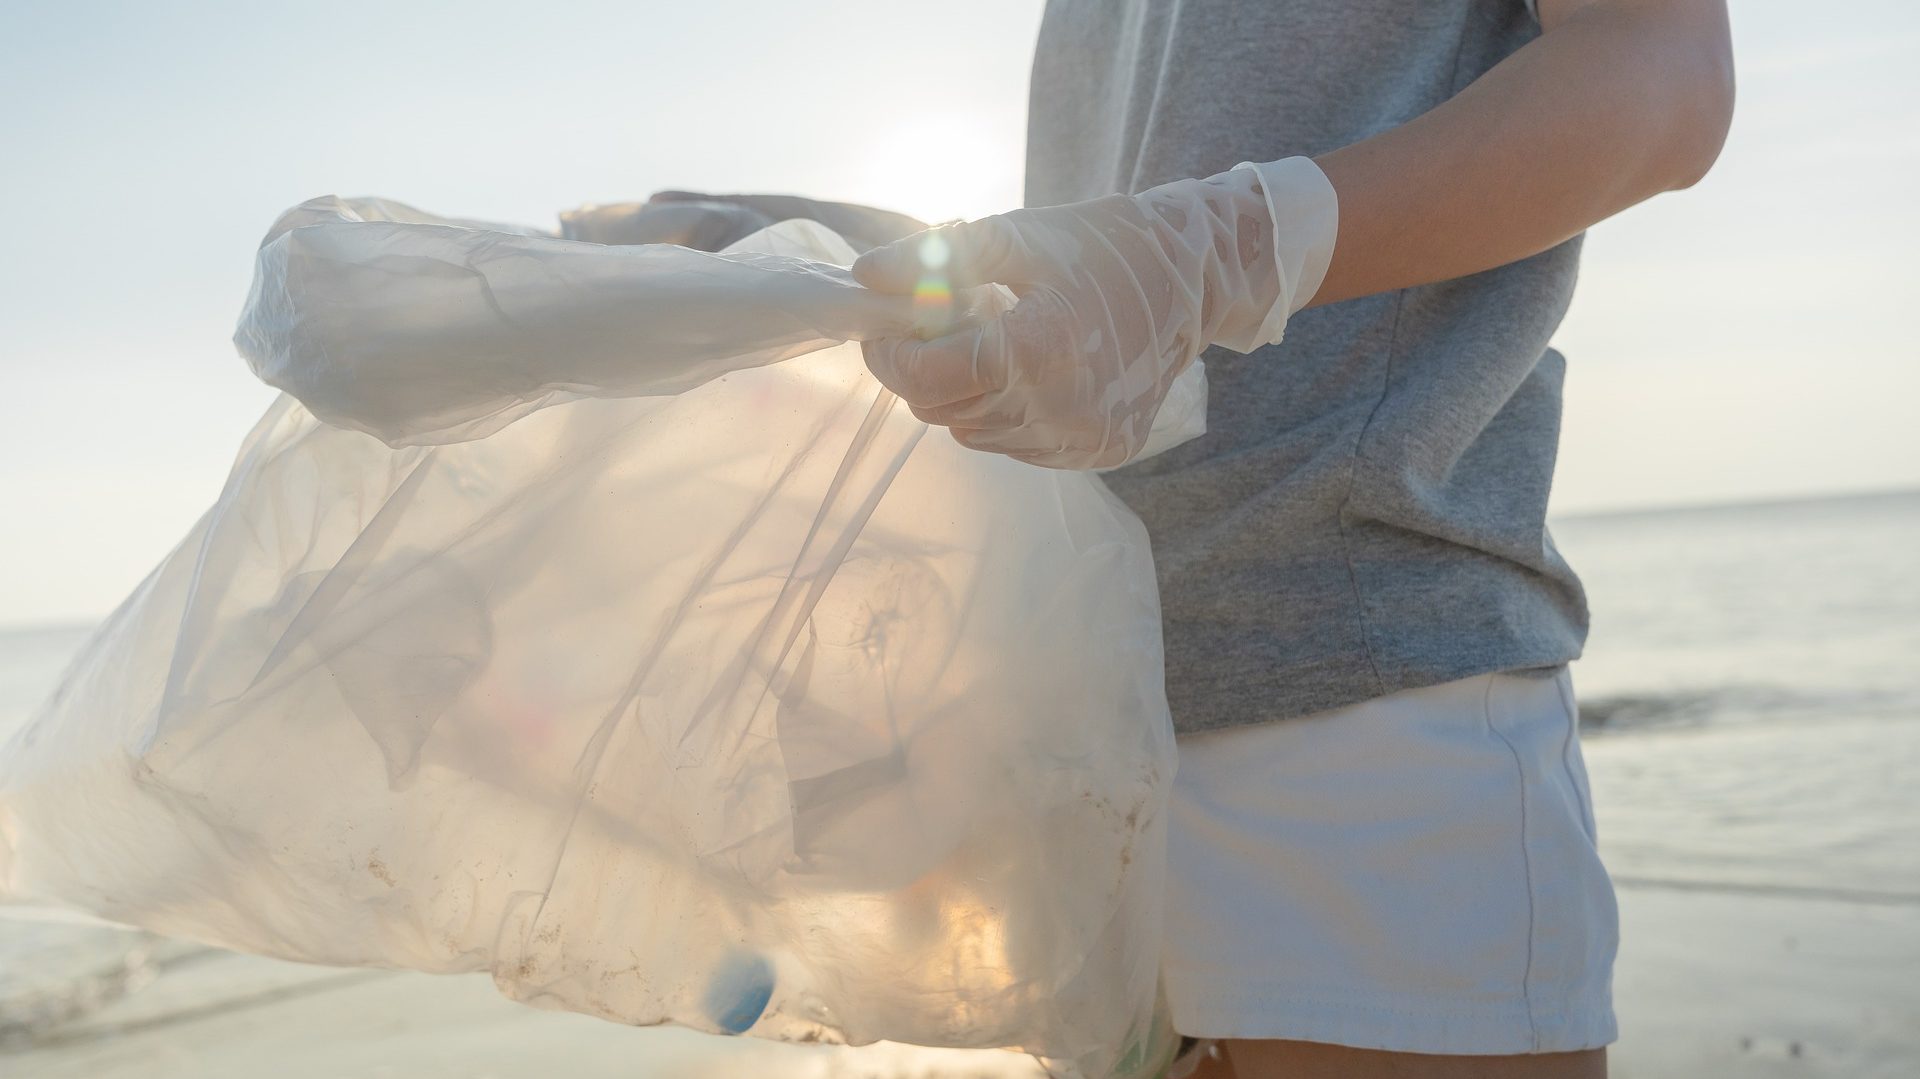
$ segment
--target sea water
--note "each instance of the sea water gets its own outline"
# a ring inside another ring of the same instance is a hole
[[[1620,883],[1841,896],[1919,906],[1920,754],[1920,492],[1850,498],[1575,518],[1554,521],[1553,536],[1587,584],[1593,621],[1587,654],[1574,668],[1603,855]]]

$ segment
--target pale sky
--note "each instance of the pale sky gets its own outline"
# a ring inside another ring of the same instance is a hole
[[[788,192],[889,206],[932,219],[988,214],[1020,203],[1026,77],[1041,0],[672,3],[342,2],[325,5],[7,0],[0,15],[0,198],[10,214],[0,261],[0,625],[98,618],[184,534],[217,493],[241,437],[270,400],[229,346],[259,236],[282,209],[321,193],[384,195],[442,213],[539,223],[580,202],[638,199],[659,188]],[[1733,0],[1741,86],[1736,127],[1716,172],[1691,192],[1662,197],[1593,232],[1574,309],[1557,341],[1569,357],[1568,406],[1554,506],[1564,512],[1920,485],[1920,363],[1908,313],[1920,298],[1914,255],[1920,236],[1920,3],[1868,0],[1823,10],[1801,0]]]

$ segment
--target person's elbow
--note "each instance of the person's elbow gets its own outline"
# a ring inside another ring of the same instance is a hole
[[[1694,186],[1712,169],[1726,140],[1734,110],[1734,65],[1726,0],[1538,0],[1539,17],[1547,34],[1582,27],[1593,45],[1615,61],[1613,90],[1620,115],[1629,126],[1624,136],[1633,144],[1631,182],[1639,198]]]
[[[1690,188],[1706,176],[1718,159],[1729,132],[1735,108],[1735,68],[1725,6],[1717,0],[1698,3],[1673,5],[1680,8],[1693,8],[1680,26],[1668,25],[1662,28],[1670,46],[1674,49],[1669,113],[1673,121],[1668,137],[1670,175],[1669,190]]]

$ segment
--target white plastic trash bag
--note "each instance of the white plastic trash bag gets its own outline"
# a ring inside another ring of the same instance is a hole
[[[48,703],[0,752],[0,898],[61,906],[222,946],[306,961],[444,972],[488,970],[508,996],[636,1024],[668,1023],[772,1038],[1024,1049],[1091,1076],[1142,1064],[1156,987],[1166,792],[1173,768],[1153,570],[1144,528],[1092,475],[1035,468],[934,437],[865,372],[855,339],[911,326],[909,302],[860,290],[843,271],[853,252],[822,226],[787,221],[718,256],[675,247],[609,247],[428,215],[387,201],[320,199],[289,212],[268,236],[237,342],[261,376],[285,390],[247,439],[217,504],[94,636]],[[1159,445],[1196,433],[1205,396],[1196,371],[1162,417]]]

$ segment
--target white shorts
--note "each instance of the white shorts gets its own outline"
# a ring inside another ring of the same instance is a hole
[[[1444,1054],[1517,1054],[1587,1049],[1616,1039],[1610,975],[1618,939],[1612,886],[1598,856],[1570,677],[1563,671],[1483,676],[1394,695],[1301,719],[1181,736],[1170,818],[1170,886],[1163,984],[1176,1030],[1197,1038],[1289,1039],[1404,1052]]]

